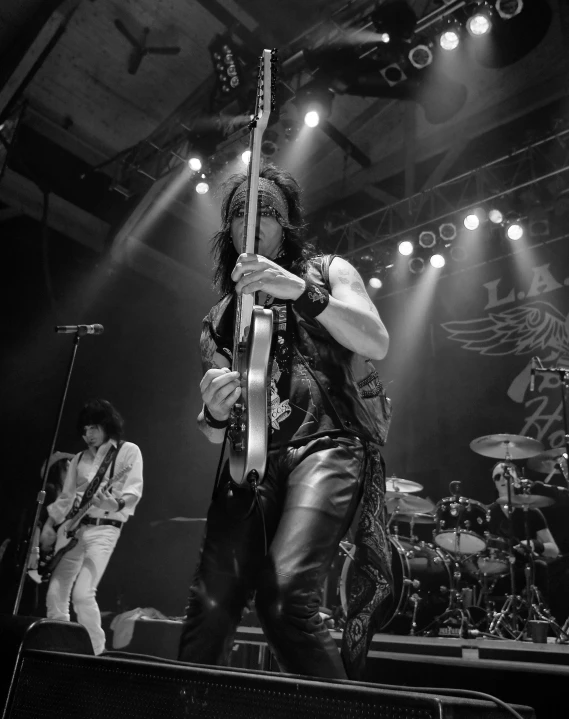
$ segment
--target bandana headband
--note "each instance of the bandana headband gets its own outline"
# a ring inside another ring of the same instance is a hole
[[[258,203],[260,207],[272,207],[283,221],[288,222],[288,207],[286,199],[281,189],[272,181],[262,177],[259,180]],[[245,205],[247,190],[247,181],[244,181],[236,190],[231,200],[228,212],[228,219],[232,218],[236,211]]]

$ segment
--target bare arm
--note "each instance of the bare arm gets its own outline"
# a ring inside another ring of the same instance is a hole
[[[209,367],[204,375],[200,384],[200,388],[203,402],[207,406],[210,413],[216,420],[223,421],[228,418],[231,410],[241,393],[239,377],[238,373],[230,371],[229,362],[223,355],[215,352],[206,366]],[[225,429],[212,427],[206,422],[203,409],[198,416],[198,427],[211,443],[218,444],[224,440]]]
[[[559,549],[549,529],[542,529],[537,532],[537,538],[543,543],[544,547],[543,556],[551,559],[555,559],[559,554]]]
[[[337,257],[332,260],[329,273],[331,289],[330,302],[323,312],[318,315],[317,319],[340,344],[356,353],[371,359],[384,359],[389,345],[389,336],[376,308],[366,292],[362,278],[354,267],[344,259]]]

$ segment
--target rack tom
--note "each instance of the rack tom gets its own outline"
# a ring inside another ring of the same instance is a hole
[[[486,506],[479,502],[468,498],[455,496],[444,498],[437,503],[435,510],[435,517],[436,527],[433,533],[435,543],[445,551],[462,554],[476,554],[482,552],[487,546],[486,538],[489,528],[489,511]]]

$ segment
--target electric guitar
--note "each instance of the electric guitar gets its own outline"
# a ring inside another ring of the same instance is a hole
[[[43,554],[40,549],[40,555],[38,563],[37,572],[42,581],[48,581],[56,567],[66,553],[75,547],[78,541],[76,534],[81,522],[91,507],[95,496],[100,489],[105,489],[114,484],[124,477],[128,471],[133,467],[131,463],[119,471],[111,478],[103,478],[94,496],[84,505],[71,511],[67,518],[59,525],[53,549],[49,553]]]
[[[236,297],[232,370],[241,373],[241,394],[230,415],[228,436],[229,442],[229,464],[231,477],[236,484],[261,482],[265,472],[268,440],[268,367],[273,325],[273,315],[271,311],[255,305],[255,296],[247,294]],[[267,126],[274,100],[273,70],[276,63],[276,51],[265,49],[261,55],[255,111],[251,125],[249,150],[251,154],[248,167],[245,221],[240,253],[254,253],[257,216],[259,175],[262,137]]]

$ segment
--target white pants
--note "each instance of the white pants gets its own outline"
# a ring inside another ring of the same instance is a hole
[[[78,622],[85,626],[90,636],[95,654],[101,654],[105,648],[105,635],[101,625],[101,616],[96,600],[96,591],[120,535],[120,528],[107,525],[93,526],[81,525],[76,536],[79,541],[75,547],[65,554],[53,572],[48,589],[46,601],[48,618],[70,621],[70,600],[71,598]]]

